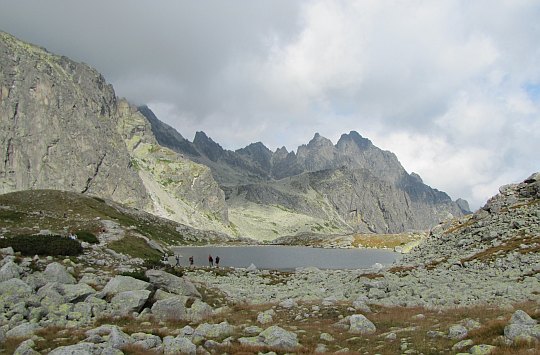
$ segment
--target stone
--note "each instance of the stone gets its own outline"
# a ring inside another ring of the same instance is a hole
[[[30,339],[23,341],[17,348],[14,352],[13,355],[38,355],[41,354],[32,348],[36,345],[35,344],[34,340]]]
[[[320,335],[320,339],[328,342],[333,342],[335,340],[333,336],[328,333],[321,333]]]
[[[452,350],[455,351],[460,351],[473,345],[474,343],[472,340],[468,339],[466,340],[462,340],[452,346]]]
[[[105,286],[101,292],[107,296],[113,296],[119,293],[128,291],[145,290],[151,291],[154,289],[150,283],[127,276],[118,275],[111,279],[109,281]]]
[[[254,272],[258,271],[258,269],[252,262],[246,269],[246,271],[250,272]]]
[[[510,324],[529,325],[531,326],[537,324],[537,321],[532,318],[525,312],[521,310],[516,310],[513,314],[510,320]]]
[[[260,312],[257,316],[257,322],[263,325],[266,324],[273,322],[273,315],[276,313],[272,310],[266,310],[268,311]]]
[[[42,328],[38,325],[34,323],[23,323],[19,325],[6,332],[6,337],[9,338],[28,338],[34,335],[37,330],[41,329]]]
[[[279,303],[279,306],[284,308],[289,309],[297,306],[297,304],[295,300],[291,298],[287,298]]]
[[[4,248],[0,248],[0,254],[8,256],[12,256],[15,255],[14,249],[11,247],[8,247]]]
[[[462,325],[452,325],[449,329],[448,333],[448,337],[451,339],[456,340],[460,340],[465,338],[468,334],[468,330]]]
[[[184,296],[201,298],[201,294],[197,290],[191,281],[184,277],[179,277],[163,271],[162,270],[148,269],[145,274],[149,279],[151,284],[158,288],[170,293]]]
[[[117,349],[121,349],[123,347],[132,343],[133,343],[133,339],[128,335],[122,331],[119,327],[115,326],[113,326],[110,331],[108,341],[107,339],[107,344],[113,348]]]
[[[286,330],[278,326],[271,326],[259,334],[259,336],[265,344],[271,347],[274,347],[280,350],[289,351],[293,351],[299,347],[298,339],[297,338],[297,334]]]
[[[13,278],[20,278],[21,275],[23,271],[22,268],[12,261],[9,261],[3,265],[0,269],[0,282],[6,281]]]
[[[100,348],[95,344],[86,342],[82,342],[77,344],[69,346],[63,346],[56,348],[49,353],[49,355],[88,355],[101,354]]]
[[[263,331],[263,329],[257,326],[249,326],[245,328],[244,327],[243,333],[247,335],[257,335]]]
[[[191,307],[187,308],[188,319],[194,322],[198,323],[212,315],[212,308],[206,303],[196,298],[191,305]]]
[[[201,324],[195,329],[194,334],[199,335],[206,339],[209,338],[217,339],[218,338],[225,338],[233,334],[235,329],[234,326],[225,321],[218,324],[211,324],[205,323]]]
[[[480,344],[474,346],[469,349],[469,354],[476,355],[486,355],[490,354],[496,350],[496,346],[484,344]]]
[[[111,305],[113,309],[119,311],[120,314],[124,315],[128,315],[134,312],[140,312],[148,300],[152,292],[148,290],[136,290],[134,291],[129,291],[121,292],[115,295],[111,300]]]
[[[155,302],[151,309],[153,315],[159,319],[162,320],[178,321],[183,320],[189,320],[188,313],[186,308],[186,304],[189,298],[184,296],[176,296],[167,299],[161,300]]]
[[[156,335],[143,333],[134,333],[130,335],[133,341],[133,345],[140,347],[145,350],[155,349],[161,346],[162,345],[162,341],[160,337]]]
[[[32,288],[22,280],[13,278],[6,281],[0,282],[0,299],[7,303],[17,302],[22,299],[29,297],[33,292]]]
[[[351,315],[349,320],[350,324],[349,332],[355,334],[370,334],[375,332],[376,328],[374,324],[368,319],[364,315],[358,314],[354,314],[356,315]]]
[[[66,302],[74,303],[84,301],[87,297],[96,293],[94,289],[88,285],[84,283],[79,283],[77,284],[60,284],[59,286],[60,292],[63,296]]]
[[[197,350],[196,345],[192,343],[189,339],[183,337],[177,336],[179,337],[166,336],[163,340],[163,347],[164,355],[171,355],[182,354],[195,355]]]
[[[46,267],[43,273],[43,277],[49,282],[55,282],[63,284],[75,284],[76,280],[67,270],[63,265],[57,262],[53,262]]]

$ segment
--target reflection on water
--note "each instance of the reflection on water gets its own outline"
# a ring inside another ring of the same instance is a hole
[[[248,267],[253,263],[258,269],[267,269],[288,270],[300,267],[316,267],[322,269],[354,269],[371,267],[374,263],[390,264],[398,258],[399,254],[391,251],[372,249],[329,249],[305,247],[273,246],[253,246],[231,247],[207,246],[203,247],[179,247],[173,248],[176,254],[181,254],[180,265],[185,266],[189,265],[188,257],[193,256],[195,266],[209,266],[208,258],[210,254],[214,260],[218,255],[220,259],[220,266],[229,267]]]

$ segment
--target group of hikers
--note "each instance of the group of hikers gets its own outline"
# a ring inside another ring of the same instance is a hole
[[[216,255],[215,259],[209,253],[208,260],[210,267],[214,267],[214,261],[215,261],[215,266],[219,269],[220,257]],[[169,263],[169,255],[167,254],[163,254],[163,258],[162,261],[165,265]],[[180,266],[180,260],[181,256],[179,255],[175,255],[175,258],[176,262],[175,266]],[[194,262],[194,257],[190,256],[188,260],[189,260],[189,266],[193,268]]]

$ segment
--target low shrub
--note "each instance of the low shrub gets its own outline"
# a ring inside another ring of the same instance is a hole
[[[92,233],[87,231],[81,230],[83,231],[78,231],[74,234],[76,235],[78,240],[92,244],[97,244],[100,242],[99,241],[95,234]]]
[[[28,256],[40,255],[45,256],[55,256],[59,255],[66,256],[75,256],[81,254],[83,250],[79,241],[56,235],[19,235],[21,236],[0,239],[0,248],[12,247],[14,251],[19,252],[23,255]]]

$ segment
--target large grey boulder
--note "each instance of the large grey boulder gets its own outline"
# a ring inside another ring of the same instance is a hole
[[[536,320],[532,319],[527,313],[521,310],[517,310],[512,316],[510,322],[504,329],[504,334],[507,339],[511,341],[521,341],[519,340],[527,341],[540,340],[540,325],[538,325]]]
[[[468,333],[468,332],[467,328],[462,325],[452,325],[449,329],[448,333],[448,337],[451,339],[456,340],[461,340],[467,337]]]
[[[133,312],[140,312],[145,304],[148,300],[151,294],[151,291],[145,290],[136,290],[134,291],[127,291],[116,294],[111,300],[111,305],[113,309],[118,310],[120,314],[125,315],[130,314]]]
[[[28,338],[35,334],[35,332],[42,328],[38,325],[33,323],[23,323],[19,325],[6,332],[6,337],[9,338]]]
[[[86,342],[82,342],[74,345],[68,346],[62,346],[55,349],[50,352],[49,351],[49,355],[93,355],[101,353],[98,345],[91,343]]]
[[[76,284],[60,284],[58,287],[65,300],[72,303],[80,302],[84,300],[89,296],[96,293],[94,289],[88,285],[84,283],[80,283]]]
[[[296,333],[288,331],[278,326],[271,326],[259,334],[259,338],[267,345],[271,347],[286,351],[293,351],[299,347],[299,345]]]
[[[166,336],[163,340],[163,349],[165,355],[172,355],[181,354],[196,355],[196,345],[194,344],[187,338],[179,336],[175,337],[170,336]]]
[[[194,334],[200,336],[205,339],[210,338],[214,339],[219,338],[225,338],[233,334],[235,329],[234,326],[225,321],[218,324],[211,324],[205,323],[201,324],[195,329]]]
[[[21,267],[16,264],[12,261],[8,261],[7,263],[3,265],[0,269],[0,282],[6,281],[13,278],[20,278],[21,275],[23,271]]]
[[[119,327],[115,326],[113,326],[110,331],[108,341],[107,339],[107,344],[111,347],[117,349],[121,349],[121,348],[130,344],[133,343],[133,339],[128,335],[122,331]]]
[[[43,273],[43,277],[49,282],[55,282],[63,284],[75,284],[76,280],[67,270],[63,265],[57,262],[53,262],[47,266]]]
[[[349,320],[350,324],[349,332],[355,334],[370,334],[375,332],[376,328],[374,324],[368,319],[364,315],[358,314],[354,314],[356,315],[351,315]]]
[[[148,269],[145,274],[149,279],[151,284],[152,284],[157,288],[161,289],[167,292],[179,295],[196,297],[201,299],[201,294],[197,290],[191,281],[184,277],[179,277],[163,271],[162,270]]]
[[[134,333],[130,336],[133,341],[133,345],[141,348],[145,350],[155,349],[161,346],[162,345],[162,341],[160,337],[156,335],[143,333]]]
[[[13,355],[39,355],[40,353],[34,350],[33,347],[35,346],[35,342],[31,339],[30,339],[23,341],[17,348],[14,352]]]
[[[166,320],[175,321],[188,320],[188,314],[186,304],[189,298],[184,296],[176,296],[167,299],[161,300],[155,302],[151,309],[153,315],[161,320]]]
[[[6,281],[0,282],[0,300],[7,304],[20,301],[18,300],[24,299],[32,295],[33,291],[31,287],[23,281],[19,279],[12,278],[12,279]]]
[[[119,293],[128,291],[143,290],[147,290],[151,291],[153,289],[151,284],[147,282],[133,278],[134,277],[118,275],[111,279],[105,286],[102,291],[106,296],[113,296]]]

